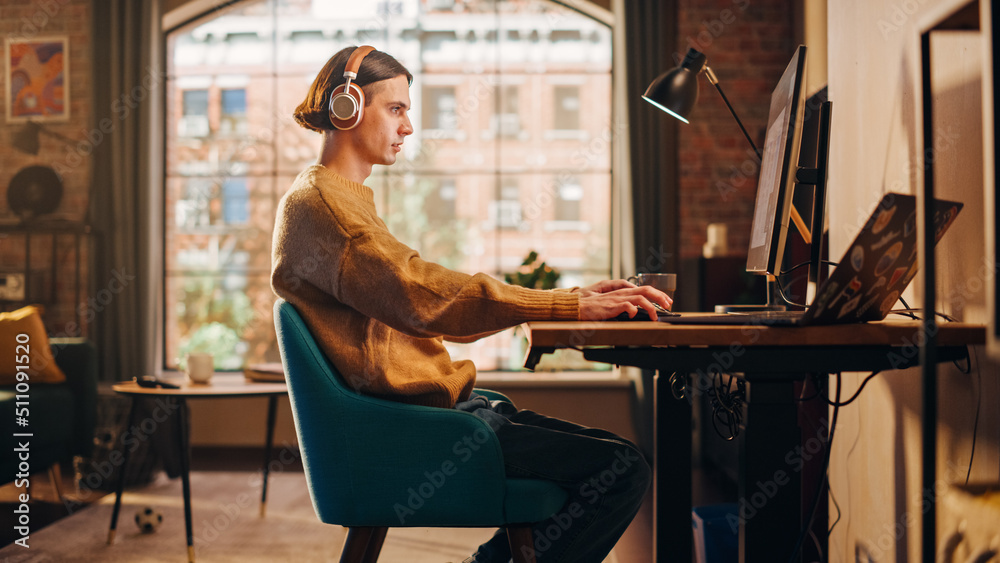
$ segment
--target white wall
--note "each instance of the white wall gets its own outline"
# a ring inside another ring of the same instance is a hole
[[[830,97],[834,103],[829,196],[831,259],[837,260],[884,192],[917,193],[921,172],[919,25],[951,0],[839,0],[828,4],[828,65]],[[918,561],[920,556],[921,477],[920,400],[919,369],[882,374],[870,382],[856,403],[841,409],[830,470],[832,492],[844,515],[830,537],[829,561]],[[936,135],[935,161],[938,196],[965,202],[964,210],[938,247],[939,309],[968,322],[986,322],[984,283],[993,271],[979,272],[984,260],[980,51],[978,33],[944,34],[934,40]],[[938,478],[945,484],[964,482],[969,465],[977,392],[977,374],[964,375],[951,365],[941,367]],[[987,361],[981,347],[976,351],[982,378],[982,410],[971,480],[1000,480],[1000,367]],[[845,377],[845,396],[852,394],[866,374],[850,374]],[[920,306],[919,286],[905,294],[911,306]],[[939,536],[955,523],[945,514],[939,520]],[[831,502],[830,523],[837,519],[837,510]]]

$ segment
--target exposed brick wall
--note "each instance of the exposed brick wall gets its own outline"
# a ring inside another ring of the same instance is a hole
[[[54,36],[68,38],[68,74],[65,78],[69,88],[70,107],[68,120],[41,122],[46,129],[74,141],[86,139],[86,134],[91,128],[92,81],[91,2],[87,0],[0,0],[0,38],[35,39]],[[43,133],[40,137],[39,155],[28,155],[12,147],[13,138],[25,124],[8,122],[6,118],[7,94],[7,61],[0,65],[0,103],[4,108],[0,115],[3,124],[0,130],[0,218],[6,222],[16,219],[7,202],[7,189],[13,176],[26,166],[37,165],[51,166],[59,172],[63,185],[63,193],[59,207],[51,217],[83,222],[89,201],[88,193],[91,181],[91,152],[86,144],[77,146]],[[35,237],[32,241],[31,252],[32,270],[45,272],[43,293],[48,294],[48,283],[56,283],[57,300],[45,304],[45,322],[50,333],[75,335],[86,331],[76,326],[66,324],[75,320],[77,305],[74,300],[75,253],[71,236],[62,236],[56,250],[56,276],[50,281],[51,253],[51,237]],[[0,233],[0,273],[23,269],[25,262],[24,236]],[[87,300],[87,261],[85,255],[81,261],[82,302]],[[12,309],[17,304],[3,303],[0,308]]]
[[[762,149],[771,93],[795,48],[794,1],[788,0],[680,0],[680,8],[678,57],[682,57],[690,46],[706,54],[708,63],[719,79],[720,85],[758,147]],[[753,152],[716,89],[701,78],[699,100],[687,124],[680,127],[680,236],[682,257],[695,257],[701,254],[709,223],[720,222],[728,225],[728,243],[731,254],[745,254],[748,247],[759,165]]]

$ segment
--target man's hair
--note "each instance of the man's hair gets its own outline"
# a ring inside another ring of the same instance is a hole
[[[319,132],[335,129],[329,117],[329,103],[332,92],[345,82],[344,70],[350,56],[357,47],[347,47],[333,55],[323,67],[311,85],[304,100],[296,109],[293,115],[296,122],[304,128]],[[409,84],[412,84],[412,74],[392,56],[374,49],[364,58],[356,78],[352,81],[360,86],[365,96],[365,106],[369,105],[381,86],[381,81],[405,75]]]

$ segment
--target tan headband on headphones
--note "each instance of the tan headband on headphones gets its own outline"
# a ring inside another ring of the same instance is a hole
[[[371,52],[375,50],[374,47],[365,45],[359,47],[353,52],[345,66],[344,76],[346,77],[348,82],[349,82],[357,78],[357,74],[364,58]]]

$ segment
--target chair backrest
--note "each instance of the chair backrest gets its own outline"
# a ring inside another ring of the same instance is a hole
[[[280,300],[275,305],[275,321],[280,351],[289,391],[289,395],[307,481],[314,507],[321,520],[326,521],[322,513],[326,504],[323,499],[342,495],[339,491],[326,489],[340,481],[338,473],[346,471],[345,463],[350,460],[338,454],[346,449],[338,438],[348,431],[339,425],[349,422],[342,405],[351,399],[345,395],[354,393],[343,385],[338,372],[319,348],[298,312],[287,302]]]
[[[358,394],[344,384],[340,374],[316,343],[301,316],[289,303],[279,299],[274,308],[276,330],[307,482],[316,512],[322,522],[347,526],[496,525],[503,520],[505,488],[502,454],[494,433],[486,423],[474,415],[462,411],[403,404]],[[437,494],[439,474],[447,476],[447,494]],[[466,452],[466,445],[471,438],[475,451]],[[453,492],[464,504],[448,500]],[[449,462],[457,469],[453,472],[447,471]]]

